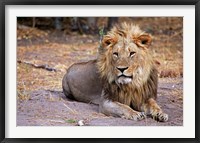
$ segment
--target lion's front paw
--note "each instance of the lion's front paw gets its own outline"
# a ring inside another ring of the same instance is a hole
[[[144,112],[139,112],[138,111],[136,120],[141,120],[146,118],[146,116]]]
[[[122,118],[126,119],[135,120],[136,121],[141,120],[146,118],[146,116],[144,112],[130,112],[132,113],[125,114],[121,116]]]
[[[154,119],[160,122],[164,122],[168,121],[168,114],[161,112],[157,112],[159,113],[152,114],[153,119]]]

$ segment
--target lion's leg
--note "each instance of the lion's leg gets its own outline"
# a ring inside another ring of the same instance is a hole
[[[140,120],[144,119],[146,117],[144,113],[143,112],[139,112],[135,111],[128,106],[124,104],[118,103],[120,102],[115,102],[108,100],[104,100],[99,106],[99,108],[100,112],[101,112],[107,115],[116,116],[127,119]]]
[[[164,122],[168,120],[168,116],[165,112],[164,114],[162,110],[153,98],[149,98],[151,99],[148,99],[146,103],[142,105],[142,111],[144,111],[146,115],[149,115],[154,119],[161,122]]]

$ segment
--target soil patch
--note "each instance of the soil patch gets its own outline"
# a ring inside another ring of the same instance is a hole
[[[182,79],[178,78],[176,79],[170,79],[170,82],[166,83],[166,79],[161,79],[159,83],[158,96],[157,100],[163,111],[169,115],[169,121],[164,123],[158,122],[148,117],[146,119],[139,121],[128,120],[109,116],[105,116],[104,114],[98,112],[98,105],[83,103],[75,101],[69,100],[71,99],[66,98],[62,91],[39,90],[31,92],[28,100],[18,100],[17,104],[18,106],[17,119],[17,125],[20,126],[79,126],[78,122],[81,121],[86,126],[183,126],[183,102],[182,91],[183,87],[182,83]]]

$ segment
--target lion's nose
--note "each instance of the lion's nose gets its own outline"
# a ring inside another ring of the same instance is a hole
[[[123,73],[124,71],[128,69],[128,67],[117,67],[117,69]]]

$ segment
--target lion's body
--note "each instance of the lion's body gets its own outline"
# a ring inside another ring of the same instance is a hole
[[[73,64],[68,70],[66,75],[64,76],[63,85],[63,90],[65,94],[66,95],[70,98],[74,98],[79,101],[89,103],[99,104],[100,99],[102,90],[102,84],[101,84],[97,68],[96,67],[96,60],[95,60],[83,63],[81,63]],[[66,82],[67,80],[67,84]]]
[[[105,113],[103,114],[123,117],[129,119],[134,119],[139,120],[145,118],[145,115],[150,115],[154,118],[160,121],[168,121],[168,115],[162,112],[162,111],[155,101],[157,96],[157,79],[158,81],[157,71],[148,48],[151,42],[151,36],[147,34],[140,30],[138,26],[133,25],[129,25],[125,23],[118,27],[114,27],[108,34],[104,36],[101,45],[99,49],[99,54],[97,60],[95,60],[84,63],[75,64],[70,67],[67,72],[63,79],[63,90],[66,96],[75,98],[76,100],[89,103],[90,102],[94,103],[99,105],[100,112]]]

